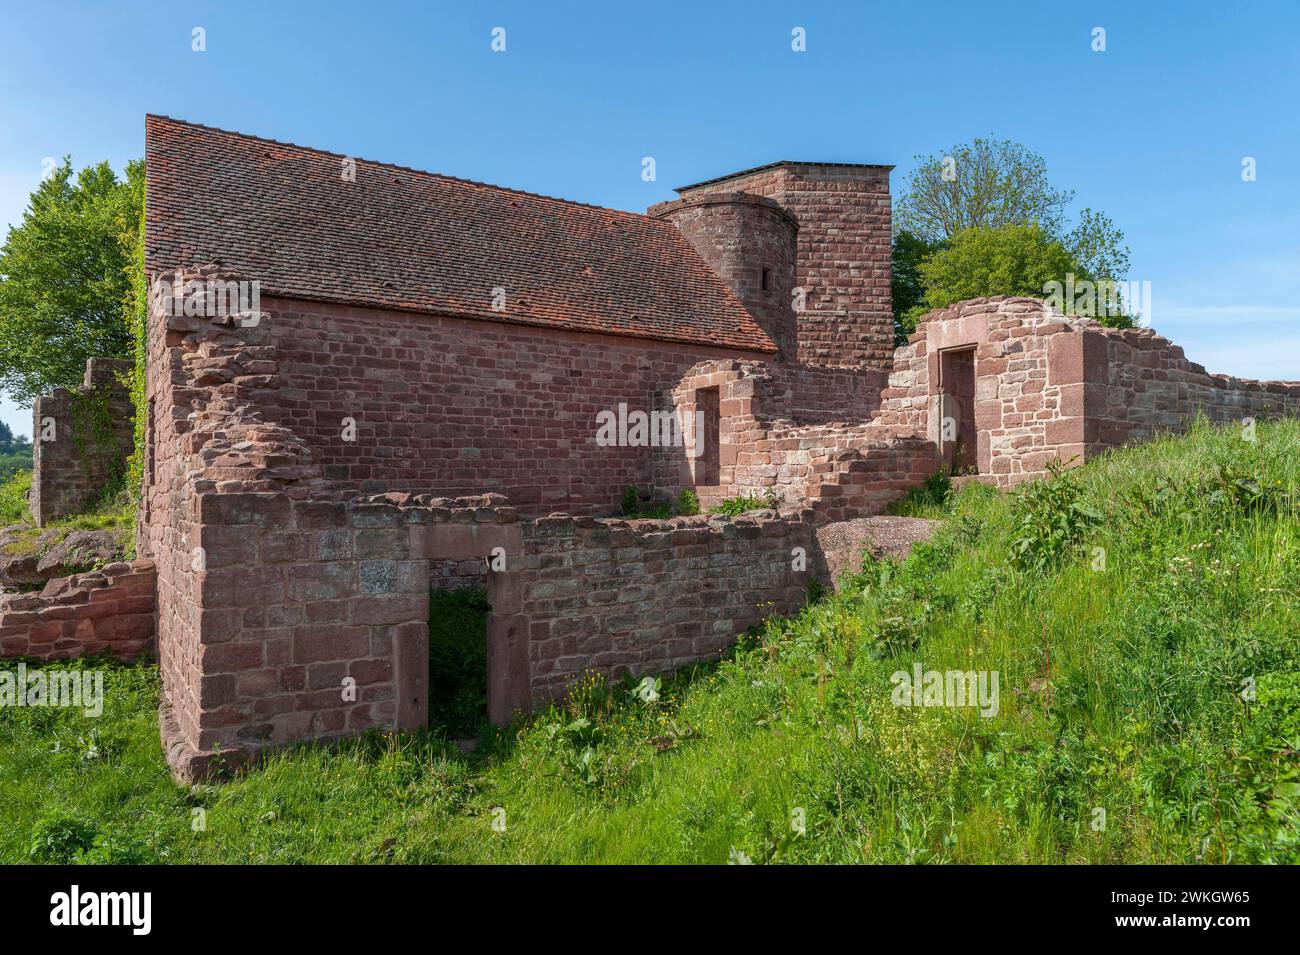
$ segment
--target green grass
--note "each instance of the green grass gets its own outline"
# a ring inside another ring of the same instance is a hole
[[[17,556],[33,553],[43,554],[58,544],[72,532],[80,530],[98,530],[111,532],[120,540],[127,559],[133,559],[136,510],[120,482],[104,492],[101,497],[79,513],[49,522],[43,527],[30,526],[15,533],[4,549],[7,554]],[[0,485],[0,527],[21,523],[30,523],[32,519],[26,505],[26,495],[31,483],[31,473],[25,472]]]
[[[27,505],[27,496],[31,487],[32,475],[31,470],[22,470],[14,473],[0,484],[0,527],[31,520]]]
[[[778,509],[782,501],[779,495],[774,489],[770,489],[763,495],[741,495],[724,499],[709,509],[709,513],[736,516],[753,510],[772,509]]]
[[[745,636],[730,659],[661,682],[656,691],[587,679],[568,703],[493,734],[468,758],[438,737],[384,735],[281,753],[229,784],[186,792],[168,781],[154,726],[157,679],[152,667],[110,667],[106,715],[97,722],[66,711],[0,708],[0,859],[63,858],[227,862],[726,862],[735,851],[757,862],[1192,863],[1300,861],[1300,423],[1260,425],[1257,445],[1243,441],[1237,429],[1206,428],[1092,461],[1055,488],[1008,495],[974,484],[945,501],[941,531],[903,564],[870,564],[841,591]],[[992,719],[955,707],[905,708],[892,705],[890,675],[916,661],[928,669],[992,670],[1000,673],[1000,709]],[[193,810],[202,808],[207,828],[192,832]]]

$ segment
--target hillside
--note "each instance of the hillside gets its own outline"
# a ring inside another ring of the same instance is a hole
[[[1259,424],[1257,433],[1200,425],[1189,435],[1118,452],[1011,495],[974,485],[922,512],[945,520],[936,537],[904,562],[871,562],[841,590],[742,639],[732,659],[648,687],[583,685],[568,705],[489,736],[469,757],[439,738],[372,735],[358,742],[296,749],[227,785],[182,791],[169,779],[157,741],[157,668],[109,666],[103,719],[65,710],[0,707],[0,860],[523,862],[1300,862],[1300,423]],[[922,671],[973,671],[999,688],[978,707],[898,706],[898,677]]]

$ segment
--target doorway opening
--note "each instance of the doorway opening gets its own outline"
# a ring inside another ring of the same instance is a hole
[[[946,470],[951,475],[973,474],[978,473],[977,429],[975,419],[975,348],[947,349],[940,353],[940,391],[944,398],[941,444]]]
[[[435,587],[430,592],[429,608],[428,685],[428,727],[434,732],[442,730],[449,739],[480,736],[487,721],[488,669],[487,646],[488,619],[491,609],[486,588],[480,585],[469,585],[451,589]]]
[[[716,387],[696,389],[695,398],[696,421],[702,423],[702,429],[698,428],[695,437],[697,457],[694,463],[694,482],[697,486],[714,487],[720,483],[720,389]]]

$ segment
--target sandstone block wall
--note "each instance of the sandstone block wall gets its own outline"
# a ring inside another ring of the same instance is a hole
[[[1091,334],[1104,336],[1104,340],[1088,350],[1085,371],[1085,441],[1090,451],[1145,440],[1160,432],[1185,431],[1198,413],[1217,423],[1300,415],[1300,382],[1259,381],[1207,373],[1204,367],[1186,359],[1183,349],[1149,329],[1127,330],[1098,329]]]
[[[428,562],[418,547],[417,521],[428,523],[428,511],[401,511],[392,506],[292,499],[286,492],[206,493],[199,497],[199,544],[207,561],[197,577],[197,692],[192,700],[172,702],[180,725],[195,727],[187,735],[197,751],[242,749],[248,751],[305,738],[325,738],[376,726],[421,727],[426,713],[427,617],[430,582]]]
[[[336,381],[368,394],[386,422],[424,411],[387,364],[379,376],[350,361],[307,377],[296,332],[327,354],[346,337],[368,361],[395,361],[416,380],[425,363],[419,323],[364,313],[351,316],[275,303],[274,311],[256,316],[193,317],[165,305],[160,292],[150,305],[149,438],[139,547],[158,567],[158,642],[165,697],[162,725],[169,762],[180,779],[199,779],[220,759],[227,766],[263,749],[309,738],[327,738],[379,726],[416,729],[427,720],[428,589],[469,580],[486,584],[491,608],[488,654],[490,715],[498,722],[562,691],[583,668],[615,675],[663,670],[712,656],[764,612],[793,610],[819,567],[812,527],[825,516],[811,508],[789,515],[626,523],[583,516],[528,519],[493,494],[451,500],[424,493],[359,494],[354,483],[327,477],[329,454],[311,446],[283,424],[317,402],[332,402]],[[500,378],[503,356],[468,357],[476,345],[461,345],[459,369],[494,369],[475,386],[512,407],[514,377]],[[640,358],[638,387],[662,395],[659,374],[676,362],[700,365],[699,357],[683,350]],[[589,396],[567,383],[567,428],[584,419]],[[476,372],[447,369],[442,386],[453,403]],[[583,454],[557,439],[553,452],[565,474]],[[477,431],[458,431],[448,447],[479,448]],[[548,449],[548,424],[537,421],[530,447]],[[606,353],[564,352],[577,369]],[[179,273],[164,287],[187,290],[190,273]],[[806,567],[793,569],[795,546],[806,548]],[[212,266],[195,275],[234,282]],[[864,409],[875,394],[865,385],[856,394]],[[650,474],[652,455],[641,448],[641,473]],[[504,569],[486,567],[493,555],[504,555]],[[554,386],[555,366],[537,373]],[[434,409],[436,423],[449,421],[444,409]],[[379,402],[390,392],[396,407]]]
[[[1083,379],[1081,361],[1084,329],[1035,299],[1002,297],[964,302],[929,314],[908,343],[897,351],[894,371],[882,405],[881,423],[912,428],[940,444],[943,417],[949,413],[938,403],[940,356],[945,350],[973,348],[975,385],[974,421],[978,431],[977,470],[1003,486],[1043,474],[1049,461],[1058,457],[1064,460],[1083,456],[1082,415]]]
[[[1300,383],[1251,381],[1206,373],[1203,367],[1187,360],[1182,349],[1149,329],[1110,329],[1088,319],[1063,316],[1038,298],[997,297],[967,301],[927,314],[907,345],[898,350],[878,422],[926,434],[937,447],[943,445],[942,419],[955,413],[940,383],[941,355],[951,351],[973,350],[975,383],[974,423],[978,433],[978,473],[1001,486],[1043,476],[1052,459],[1083,461],[1111,447],[1149,438],[1157,433],[1185,431],[1199,412],[1216,421],[1300,414]]]
[[[260,418],[256,405],[272,390],[278,365],[267,323],[256,316],[190,317],[163,290],[236,279],[215,266],[152,277],[164,280],[151,291],[148,326],[147,425],[144,475],[136,550],[154,561],[157,573],[157,645],[166,709],[164,725],[175,732],[166,745],[174,770],[184,779],[203,773],[207,759],[195,756],[201,735],[220,729],[203,723],[205,712],[218,707],[211,682],[205,687],[205,665],[221,666],[221,652],[208,650],[222,641],[219,621],[204,616],[217,608],[205,608],[206,573],[229,565],[222,536],[231,534],[223,524],[204,541],[204,524],[214,512],[204,498],[221,493],[294,493],[305,499],[322,482],[308,452],[290,434]],[[244,568],[243,581],[255,590],[257,567]],[[202,316],[207,310],[201,301],[196,311]]]
[[[0,596],[0,657],[21,657],[45,661],[106,653],[127,662],[151,651],[154,636],[155,576],[151,561],[140,560],[130,563],[112,563],[98,571],[51,580],[40,593],[13,593]]]
[[[527,328],[511,325],[265,298],[267,337],[277,356],[276,384],[257,397],[265,418],[291,430],[309,448],[331,482],[365,493],[401,491],[457,496],[490,492],[505,494],[525,513],[614,513],[626,485],[650,489],[651,448],[597,445],[598,413],[627,405],[629,411],[650,412],[658,392],[701,361],[724,357],[762,358],[723,350]],[[345,417],[355,422],[355,440],[344,440]]]
[[[718,657],[740,633],[769,615],[790,613],[804,602],[817,569],[812,515],[760,513],[731,520],[704,517],[657,521],[601,521],[553,517],[523,524],[524,559],[503,577],[516,598],[508,608],[499,597],[493,601],[493,617],[501,627],[510,627],[509,611],[528,629],[527,692],[533,702],[559,697],[586,669],[613,678],[673,671],[691,663]]]
[[[864,506],[862,515],[878,513],[889,501],[899,496],[895,481],[910,481],[914,469],[923,468],[922,478],[934,471],[933,453],[921,443],[914,446],[896,441],[898,430],[872,428],[886,374],[872,369],[833,369],[789,363],[761,363],[728,360],[698,364],[661,398],[663,407],[688,417],[696,412],[698,396],[702,390],[717,389],[720,396],[721,421],[716,482],[701,481],[703,454],[695,457],[676,449],[656,449],[655,487],[693,486],[703,506],[708,507],[727,497],[763,495],[774,490],[785,505],[800,507],[844,492],[821,492],[824,484],[860,483],[869,472],[885,483],[867,500],[852,494],[840,504]],[[849,465],[870,452],[872,465]]]
[[[133,415],[129,387],[123,378],[133,370],[131,360],[92,358],[87,361],[83,385],[73,389],[60,389],[36,399],[33,406],[33,476],[29,507],[38,526],[75,513],[95,501],[110,482],[123,474],[134,444]]]

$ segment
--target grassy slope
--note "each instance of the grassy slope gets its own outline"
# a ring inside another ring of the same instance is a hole
[[[900,567],[871,566],[845,591],[745,639],[732,660],[665,682],[655,702],[639,702],[623,687],[584,686],[564,712],[547,712],[490,739],[469,759],[435,739],[381,737],[284,754],[230,785],[187,793],[169,783],[154,728],[156,674],[152,668],[113,668],[106,717],[96,722],[65,711],[0,710],[0,860],[25,859],[34,832],[44,835],[49,859],[98,838],[88,857],[188,861],[726,862],[734,848],[759,861],[1143,862],[1300,860],[1300,520],[1300,423],[1260,426],[1258,444],[1245,443],[1236,429],[1207,429],[1110,456],[1073,473],[1102,520],[1079,537],[1045,545],[1053,569],[1035,574],[1007,564],[1022,505],[1011,497],[972,487],[954,501],[939,537]],[[998,670],[1001,712],[987,720],[968,710],[894,707],[888,675],[917,659],[927,668]],[[797,808],[806,816],[806,836],[793,835],[788,821]],[[191,832],[192,809],[205,808],[207,831]],[[505,833],[491,828],[497,806],[505,808]],[[1254,703],[1239,696],[1247,678],[1258,688]],[[1105,570],[1093,570],[1095,547],[1105,548]],[[1105,831],[1093,831],[1097,807],[1106,810]]]

